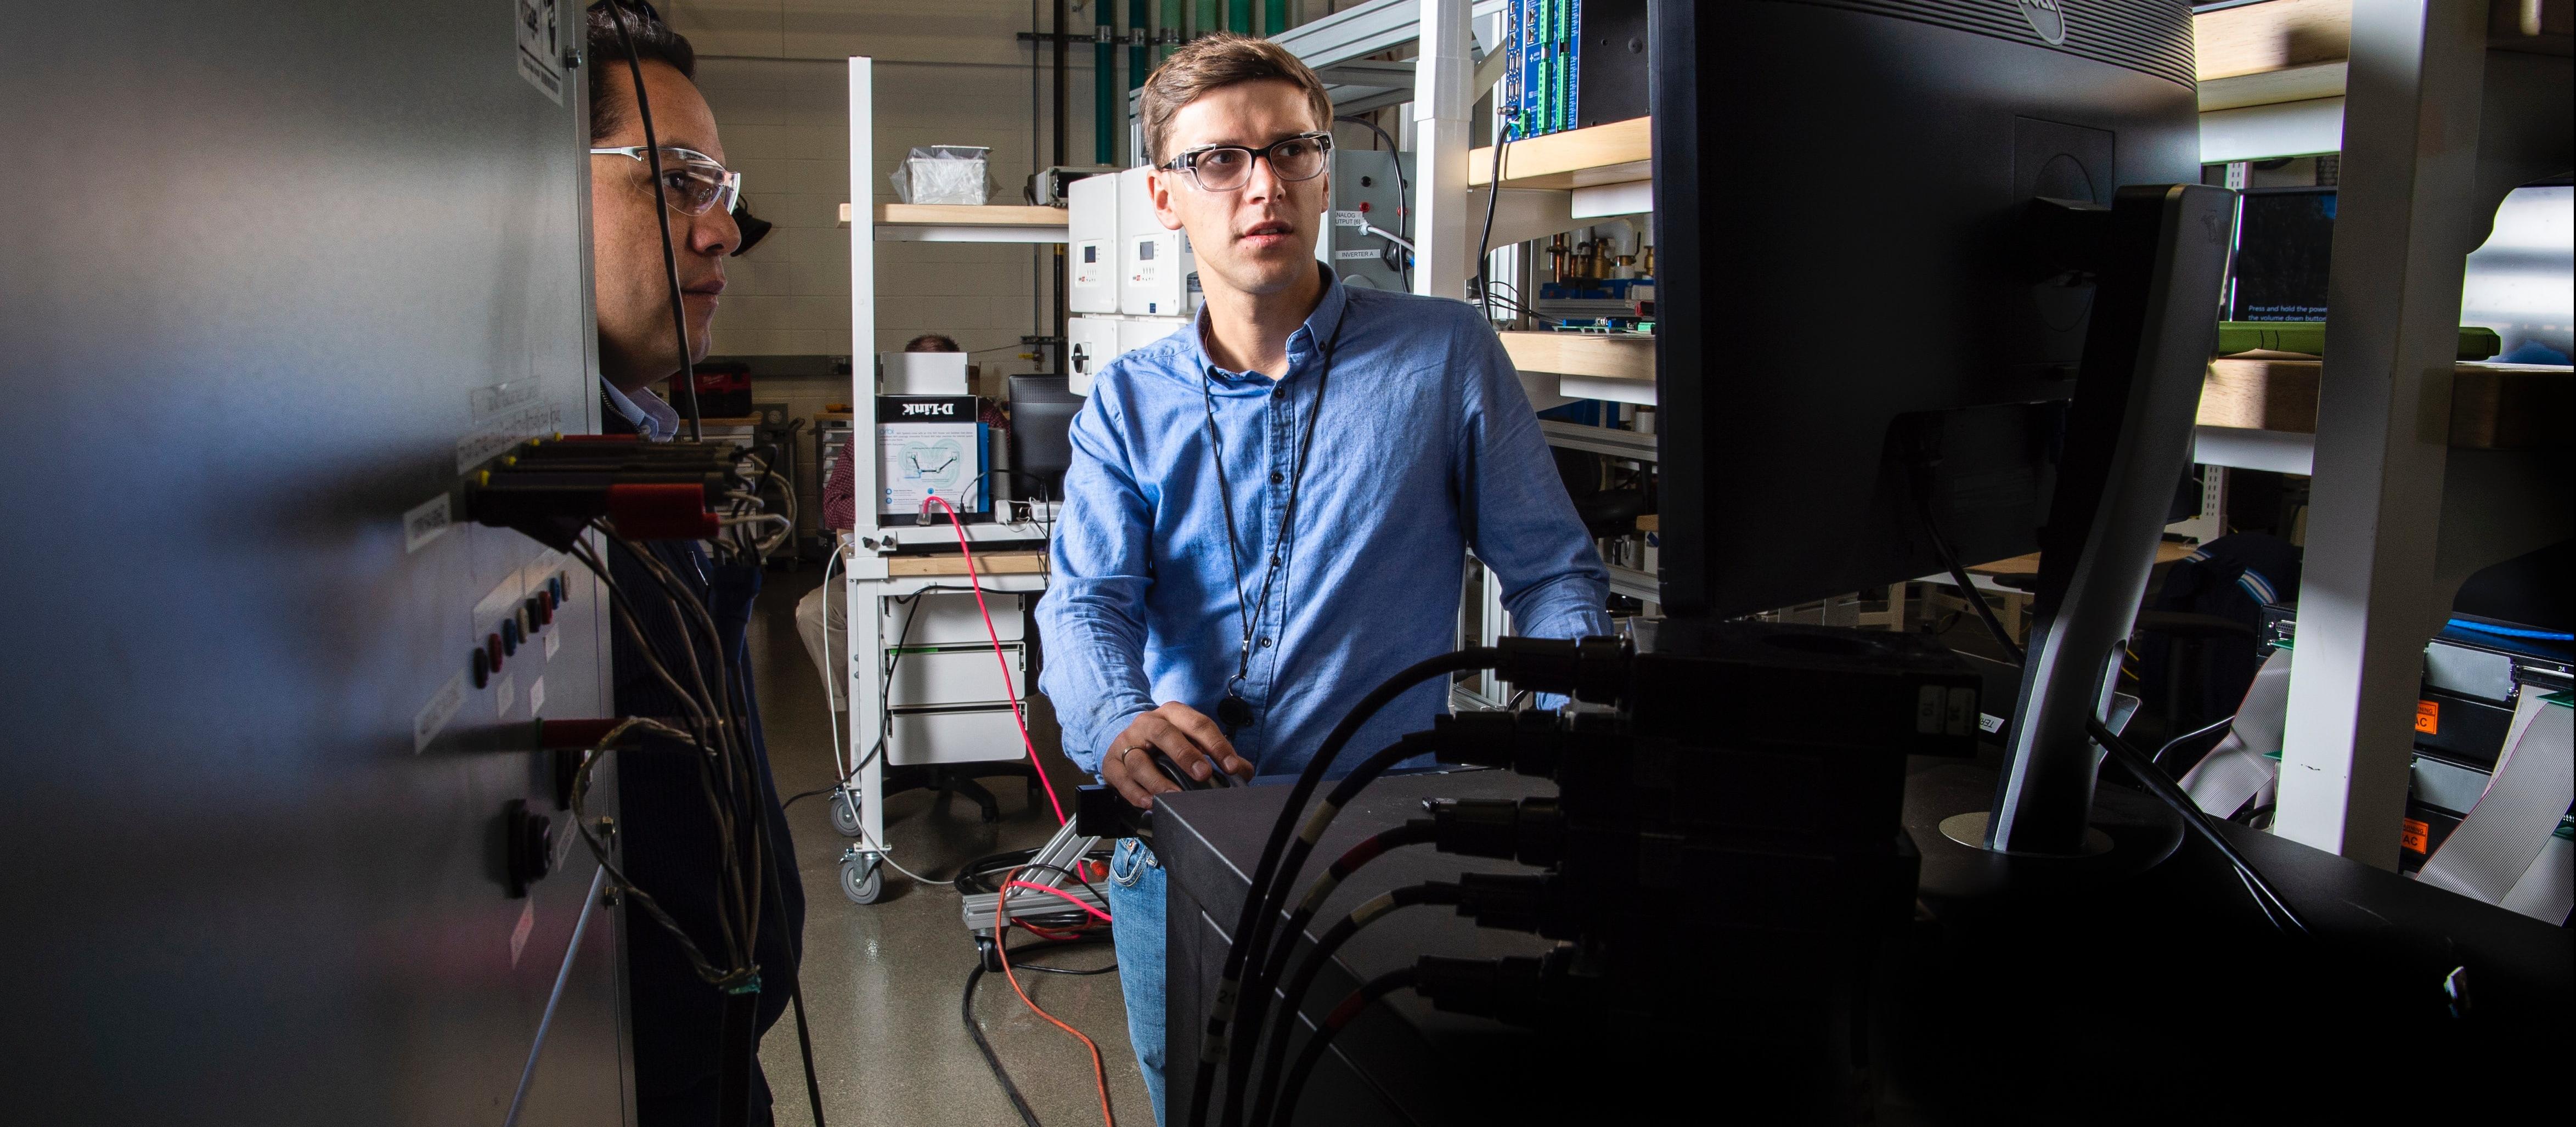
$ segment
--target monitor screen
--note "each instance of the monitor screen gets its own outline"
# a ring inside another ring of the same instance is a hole
[[[2333,187],[2248,190],[2243,197],[2227,320],[2240,321],[2323,321],[2326,317],[2328,278],[2337,193]]]
[[[1061,499],[1063,477],[1071,462],[1070,424],[1084,400],[1070,391],[1066,377],[1057,376],[1014,375],[1010,379],[1010,414],[1009,445],[1013,495],[1029,499],[1050,500]]]

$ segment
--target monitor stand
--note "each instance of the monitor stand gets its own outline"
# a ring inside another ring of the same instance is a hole
[[[1978,844],[2001,854],[2077,857],[2097,851],[2100,835],[2091,826],[2100,755],[2085,728],[2109,708],[2117,661],[2135,622],[2176,483],[2187,468],[2197,405],[2215,343],[2217,302],[2234,221],[2233,192],[2197,184],[2121,187],[2110,206],[2034,199],[2024,220],[2031,271],[2042,277],[2072,271],[2094,274],[2098,285],[2047,526],[2039,532],[2042,555],[2034,619],[2005,759]],[[1969,829],[1974,818],[1944,823]]]

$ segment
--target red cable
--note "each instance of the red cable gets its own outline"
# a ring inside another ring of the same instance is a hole
[[[1007,912],[1007,896],[996,897],[995,944],[997,957],[1015,993],[1030,1010],[1082,1042],[1090,1052],[1105,1127],[1116,1127],[1106,1087],[1105,1070],[1097,1045],[1086,1035],[1038,1006],[1030,999],[1017,980],[1008,960],[1007,933],[1012,924]],[[1014,868],[1007,876],[1003,888],[1026,883],[1016,879],[1022,870]]]
[[[1068,821],[1031,741],[1021,715],[1011,670],[984,600],[971,549],[958,514],[948,501],[933,493],[925,500],[923,508],[934,501],[946,512],[959,540],[974,595],[1000,669],[1014,720],[1033,769],[1043,786],[1061,826]]]
[[[1104,923],[1112,921],[1112,916],[1087,902],[1073,896],[1059,888],[1039,885],[1032,882],[1013,880],[1004,885],[1004,889],[1015,888],[1023,888],[1064,899]]]

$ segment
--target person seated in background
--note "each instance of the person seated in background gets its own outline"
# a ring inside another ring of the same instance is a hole
[[[846,713],[847,641],[844,595],[836,578],[818,586],[799,601],[795,615],[799,633],[826,686],[833,711]],[[829,535],[852,531],[855,525],[855,479],[852,458],[846,454],[835,465],[823,488],[823,521]],[[908,341],[905,352],[961,352],[954,339],[937,334],[923,334]],[[855,431],[849,451],[864,450]]]

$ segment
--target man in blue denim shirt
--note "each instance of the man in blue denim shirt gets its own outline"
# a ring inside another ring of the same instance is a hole
[[[1319,79],[1287,52],[1262,40],[1216,34],[1178,50],[1146,83],[1141,120],[1157,171],[1149,180],[1160,222],[1189,232],[1206,299],[1195,325],[1110,364],[1077,417],[1050,587],[1037,613],[1047,653],[1042,684],[1063,722],[1066,753],[1140,808],[1178,786],[1152,766],[1151,749],[1202,781],[1220,769],[1245,778],[1299,771],[1352,702],[1402,667],[1452,649],[1467,547],[1501,579],[1516,634],[1557,638],[1607,633],[1605,570],[1575,515],[1516,374],[1489,325],[1466,303],[1346,287],[1313,258],[1327,196],[1331,116]],[[1164,876],[1150,853],[1131,839],[1114,858],[1109,892],[1131,1035],[1160,1119],[1164,1098]],[[1347,748],[1353,763],[1446,711],[1447,685],[1424,684],[1379,713]]]

